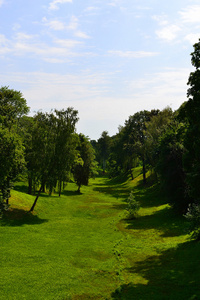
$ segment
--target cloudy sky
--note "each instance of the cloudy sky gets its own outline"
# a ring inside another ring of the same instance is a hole
[[[193,45],[200,37],[200,7],[199,0],[171,0],[165,1],[153,0],[32,0],[0,0],[0,86],[5,86],[21,91],[26,99],[33,115],[37,110],[48,111],[55,108],[59,109],[73,107],[79,111],[79,122],[76,129],[93,139],[98,139],[103,131],[107,130],[111,136],[116,133],[119,125],[124,125],[124,121],[131,115],[141,110],[162,109],[170,105],[174,111],[186,100],[187,82],[189,74],[192,70],[190,54],[193,50]]]

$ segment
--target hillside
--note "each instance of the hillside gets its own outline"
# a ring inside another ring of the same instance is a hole
[[[188,236],[185,231],[185,219],[177,217],[161,195],[156,185],[150,185],[144,188],[142,184],[142,177],[136,169],[134,181],[129,179],[120,182],[112,181],[105,177],[100,177],[90,181],[89,186],[83,187],[81,195],[76,192],[77,187],[72,183],[68,184],[63,195],[59,198],[57,194],[50,196],[44,194],[39,198],[34,214],[27,213],[35,197],[26,194],[26,186],[22,183],[18,184],[12,193],[11,208],[6,217],[0,220],[1,224],[0,229],[1,242],[0,246],[1,260],[1,278],[0,299],[26,299],[30,300],[41,299],[78,299],[187,299],[200,299],[199,277],[200,278],[199,262],[200,243],[189,241]],[[141,204],[138,218],[134,220],[127,220],[126,215],[126,200],[131,190],[133,190],[136,198]]]

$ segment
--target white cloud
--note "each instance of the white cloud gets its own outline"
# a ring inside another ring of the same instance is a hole
[[[158,55],[158,53],[156,52],[137,51],[125,51],[115,50],[111,50],[107,52],[110,53],[108,54],[114,55],[125,58],[139,58],[150,57]]]
[[[4,0],[0,0],[0,7],[6,2]]]
[[[168,25],[169,21],[168,23],[167,16],[165,15],[156,15],[152,16],[152,19],[156,21],[157,21],[160,26],[164,26]]]
[[[182,29],[179,26],[175,25],[169,25],[167,26],[166,26],[158,30],[156,30],[156,34],[158,37],[158,38],[169,42],[172,41],[177,38],[177,36],[178,32]]]
[[[62,22],[58,20],[54,20],[48,21],[49,20],[45,17],[43,17],[42,22],[51,29],[55,30],[56,31],[60,31],[67,30],[72,32],[75,37],[77,37],[85,39],[91,38],[87,34],[79,29],[79,21],[77,17],[73,16],[71,16],[70,21],[68,25],[63,22]]]
[[[61,47],[66,48],[72,48],[74,47],[82,44],[82,42],[74,40],[66,39],[56,39],[53,41],[61,46]]]
[[[72,0],[55,0],[49,3],[49,9],[52,10],[58,10],[59,8],[59,4],[70,3],[72,3]]]
[[[54,30],[57,31],[63,30],[67,28],[67,27],[63,22],[56,20],[48,21],[46,17],[45,16],[42,20],[45,25],[49,27],[49,28]]]
[[[192,5],[194,6],[189,6],[181,11],[179,13],[183,22],[190,23],[199,23],[200,25],[200,5]]]
[[[190,33],[192,34],[189,34],[185,36],[185,40],[189,41],[189,43],[193,45],[194,44],[198,42],[200,37],[200,33],[196,34]]]
[[[140,110],[162,109],[169,105],[176,110],[186,100],[187,82],[189,74],[191,70],[186,68],[180,69],[166,69],[162,72],[145,74],[139,79],[127,80],[124,85],[119,86],[125,90],[120,94],[115,82],[115,87],[113,90],[109,88],[110,84],[113,80],[113,73],[103,73],[87,71],[74,74],[43,73],[39,72],[15,73],[0,73],[0,82],[4,85],[9,85],[21,91],[26,99],[28,104],[31,108],[32,112],[41,109],[44,111],[49,111],[54,108],[60,109],[69,107],[73,107],[79,111],[80,120],[78,124],[78,131],[89,135],[92,138],[98,138],[103,130],[109,130],[109,134],[115,134],[119,125],[123,125],[128,116]]]
[[[72,16],[70,20],[70,22],[68,26],[68,29],[72,30],[76,30],[78,26],[78,18],[74,16]]]

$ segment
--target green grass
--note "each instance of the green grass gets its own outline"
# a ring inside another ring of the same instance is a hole
[[[34,214],[27,213],[35,197],[26,194],[24,185],[20,183],[12,193],[11,208],[6,217],[1,220],[0,235],[0,251],[1,255],[0,264],[0,299],[31,299],[118,299],[200,299],[200,272],[199,263],[200,243],[189,241],[185,229],[185,219],[176,215],[159,192],[158,187],[150,184],[144,188],[141,183],[142,178],[138,168],[133,176],[137,177],[132,181],[128,179],[119,181],[100,178],[91,181],[89,187],[82,187],[82,194],[76,194],[77,187],[72,183],[68,184],[64,193],[60,199],[56,194],[50,197],[44,194],[39,198]],[[125,201],[133,189],[136,198],[141,204],[138,218],[134,220],[126,220]]]

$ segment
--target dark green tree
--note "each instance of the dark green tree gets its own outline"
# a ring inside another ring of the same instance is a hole
[[[184,144],[185,134],[187,129],[186,125],[175,120],[171,122],[166,130],[162,135],[160,139],[160,143],[158,149],[157,163],[156,168],[159,175],[161,184],[167,196],[169,201],[174,208],[177,212],[182,214],[186,212],[188,205],[191,201],[191,200],[188,194],[188,188],[187,188],[185,172],[183,166],[183,156],[185,151]]]
[[[191,197],[196,201],[200,203],[200,154],[199,156],[200,150],[200,97],[200,39],[199,42],[194,45],[194,50],[191,54],[191,61],[193,66],[195,67],[195,71],[190,73],[188,81],[189,88],[187,93],[188,99],[184,106],[184,112],[188,122],[188,129],[185,138],[185,145],[186,151],[184,157],[184,166],[186,173],[186,177]]]

